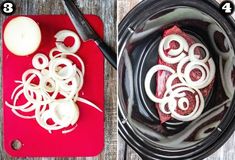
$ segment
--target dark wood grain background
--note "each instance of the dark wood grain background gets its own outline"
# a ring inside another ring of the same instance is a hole
[[[205,159],[207,160],[235,160],[235,132],[226,143],[216,152],[212,155],[209,157]],[[118,154],[119,160],[141,160],[141,159],[135,151],[125,143],[125,142],[119,135],[118,140]],[[118,20],[118,24],[130,10],[136,5],[143,0],[118,0],[118,6],[117,11],[118,15],[117,22]],[[222,2],[224,0],[217,0],[218,2]],[[234,19],[235,17],[235,12],[233,15]],[[231,0],[234,2],[235,2],[235,0]]]
[[[116,72],[105,60],[105,123],[105,146],[104,150],[100,155],[96,157],[86,158],[23,158],[18,160],[24,160],[28,159],[33,160],[79,160],[113,160],[117,159],[117,123],[116,100]],[[117,6],[116,0],[76,0],[76,4],[79,6],[83,13],[88,14],[94,14],[100,16],[104,24],[104,28],[105,42],[109,45],[116,51],[116,4]],[[16,5],[16,10],[15,14],[37,14],[65,14],[65,11],[60,0],[12,0]],[[0,160],[12,160],[17,158],[12,158],[7,155],[3,150],[2,145],[2,104],[0,110],[0,123],[1,121],[0,130],[1,130],[0,139],[1,143],[0,148]],[[2,30],[2,24],[6,17],[0,13],[0,30]],[[0,47],[1,49],[1,42],[2,32],[0,32]],[[0,68],[2,63],[2,58],[0,58]],[[2,50],[0,49],[0,54],[2,54]],[[1,4],[4,0],[0,0]]]

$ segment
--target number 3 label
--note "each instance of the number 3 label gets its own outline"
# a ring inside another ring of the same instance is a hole
[[[14,3],[11,1],[5,1],[1,3],[1,12],[6,15],[12,15],[15,11],[16,8]]]
[[[232,1],[223,1],[220,5],[220,9],[223,14],[227,14],[228,15],[233,13],[234,11],[234,5]]]

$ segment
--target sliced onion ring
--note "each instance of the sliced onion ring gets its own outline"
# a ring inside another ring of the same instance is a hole
[[[165,55],[164,51],[164,47],[165,41],[170,37],[168,36],[167,36],[163,38],[159,45],[159,50],[158,48],[159,54],[159,55],[163,61],[164,61],[170,64],[174,64],[179,62],[181,60],[186,56],[186,54],[182,52],[178,53],[180,51],[176,50],[178,51],[171,51],[171,54],[179,55],[175,57],[169,57]],[[174,35],[174,36],[178,37],[178,41],[177,41],[181,46],[181,44],[183,45],[187,45],[182,47],[187,50],[188,48],[187,43],[185,43],[185,39],[182,37],[178,35]],[[168,47],[168,46],[169,45],[165,46]]]
[[[168,36],[165,38],[165,42],[163,38],[164,44],[163,46],[164,50],[170,49],[169,55],[174,56],[176,56],[180,54],[184,51],[188,52],[189,48],[189,46],[186,40],[181,36],[176,34],[173,34]],[[170,48],[170,43],[173,41],[177,41],[175,42],[179,43],[179,48],[175,49],[171,49]]]
[[[206,63],[208,61],[209,57],[209,53],[208,49],[202,44],[200,43],[196,43],[192,45],[191,45],[188,52],[189,53],[190,61],[199,61],[203,63]],[[202,59],[197,58],[197,55],[196,57],[194,52],[196,48],[197,47],[198,47],[202,48],[205,52],[205,57]]]
[[[75,53],[79,48],[81,44],[81,42],[78,36],[75,32],[68,30],[63,30],[58,32],[57,32],[55,36],[56,40],[56,47],[57,47],[59,51],[64,52]],[[64,40],[68,37],[72,37],[74,38],[74,42],[73,46],[69,47],[66,47],[64,44]]]
[[[32,89],[39,89],[40,87],[40,83],[42,76],[40,72],[41,71],[39,71],[35,69],[31,69],[27,70],[23,73],[22,78],[23,85],[24,83],[25,85],[27,80],[28,87]],[[31,84],[31,81],[37,76],[39,79],[39,85]],[[28,80],[25,79],[31,74],[34,75],[30,77],[32,78],[28,78]]]
[[[172,74],[176,73],[175,72],[172,68],[162,65],[155,65],[157,66],[153,66],[147,73],[145,80],[145,90],[147,95],[153,102],[158,103],[162,103],[164,100],[160,98],[157,98],[152,92],[150,86],[151,80],[154,74],[159,71],[162,70],[170,72]]]
[[[55,58],[62,56],[73,56],[74,57],[80,62],[81,66],[81,70],[83,75],[85,74],[85,66],[83,61],[82,60],[78,55],[70,53],[62,53],[55,55],[54,59]]]
[[[59,45],[58,48],[53,48],[50,52],[50,63],[46,56],[42,54],[35,55],[32,62],[35,69],[30,69],[25,71],[22,76],[22,81],[15,81],[20,84],[15,88],[10,98],[13,99],[13,105],[6,101],[5,103],[12,111],[15,115],[21,118],[26,119],[36,119],[37,123],[43,128],[49,131],[50,134],[53,131],[63,129],[62,133],[64,134],[72,131],[77,127],[76,123],[79,117],[79,111],[76,102],[78,101],[86,104],[92,107],[101,112],[103,111],[97,106],[93,103],[83,98],[79,97],[79,92],[82,88],[84,83],[85,65],[81,58],[77,55],[73,53],[69,53],[76,51],[77,46],[76,34],[75,39],[75,43],[72,47],[68,48],[64,46]],[[67,36],[68,31],[59,33],[57,39],[58,40],[64,40]],[[24,96],[27,101],[25,104],[18,105],[17,102],[20,96]],[[67,57],[74,56],[80,64],[78,69],[77,64]],[[39,80],[38,84],[34,83],[35,77]],[[27,114],[35,112],[35,115],[30,116]],[[52,120],[54,124],[49,124],[48,120]],[[59,99],[59,94],[65,96],[60,98]],[[60,52],[55,55],[54,52]],[[63,48],[66,53],[60,53],[64,51]],[[42,64],[40,61],[41,58]]]
[[[48,58],[43,54],[40,53],[36,54],[33,58],[32,63],[34,67],[34,68],[39,69],[39,70],[44,69],[48,66],[49,61]],[[40,62],[41,59],[42,62]]]
[[[54,79],[60,79],[58,80],[68,79],[74,76],[76,71],[73,66],[71,61],[65,58],[56,58],[52,60],[51,61],[49,65],[49,71],[51,75]],[[66,74],[59,74],[59,72],[57,72],[57,68],[61,65],[65,65],[66,69],[67,67],[67,72],[64,73]]]

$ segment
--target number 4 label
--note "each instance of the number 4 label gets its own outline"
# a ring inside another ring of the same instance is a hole
[[[234,11],[234,5],[232,1],[223,1],[220,5],[220,9],[223,14],[228,14],[228,15],[233,13]]]

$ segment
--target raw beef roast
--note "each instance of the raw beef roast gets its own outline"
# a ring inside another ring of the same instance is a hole
[[[156,77],[156,95],[158,98],[162,98],[166,90],[166,85],[165,85],[167,80],[170,75],[170,73],[166,71],[158,71]],[[169,29],[164,32],[163,37],[165,37],[172,34],[177,34],[183,37],[188,42],[189,46],[190,46],[195,43],[196,43],[195,40],[186,33],[176,26],[173,27]],[[194,108],[195,103],[195,99],[193,97],[192,93],[188,92],[188,94],[186,91],[186,95],[190,102],[189,108],[185,111],[180,110],[177,106],[177,113],[184,115],[186,115],[192,112]],[[159,108],[159,104],[156,103],[156,107],[158,111],[159,116],[161,123],[163,123],[171,119],[172,118],[170,114],[168,115],[163,113]],[[159,57],[157,61],[157,64],[165,65],[169,67],[170,67],[176,71],[176,70],[178,63],[176,64],[169,64],[165,62]],[[205,100],[208,95],[213,85],[213,81],[212,80],[211,84],[204,88],[200,90],[205,98]],[[196,80],[200,78],[201,74],[201,72],[197,70],[193,70],[190,74],[190,76],[192,80]],[[176,42],[174,41],[170,43],[170,49],[163,52],[167,55],[168,55],[168,53],[171,48],[174,49],[178,48],[178,45],[180,45]],[[202,55],[201,52],[201,50],[197,49],[195,49],[195,54]],[[173,84],[175,84],[181,82],[177,79],[175,80],[174,80]]]

